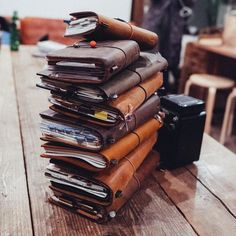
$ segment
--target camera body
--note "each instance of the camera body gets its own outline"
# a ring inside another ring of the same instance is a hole
[[[164,124],[159,133],[158,141],[156,145],[156,149],[160,152],[161,162],[162,167],[166,168],[171,169],[183,166],[191,163],[195,161],[199,160],[204,129],[206,116],[205,105],[203,101],[188,96],[182,95],[168,95],[161,98],[161,108],[165,115]]]

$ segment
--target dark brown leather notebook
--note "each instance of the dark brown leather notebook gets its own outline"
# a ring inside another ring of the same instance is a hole
[[[155,132],[150,138],[145,141],[138,147],[124,158],[120,162],[119,164],[102,172],[96,173],[89,173],[62,162],[51,161],[46,170],[45,174],[51,182],[55,183],[61,186],[61,188],[65,189],[69,191],[74,195],[82,199],[102,205],[111,205],[113,201],[117,198],[121,197],[123,192],[139,167],[147,156],[156,142],[157,138],[157,134]]]
[[[108,103],[99,104],[86,102],[75,99],[69,96],[55,95],[55,94],[49,97],[49,102],[53,104],[50,108],[55,111],[60,112],[60,109],[64,109],[68,112],[67,115],[72,117],[76,116],[82,120],[86,120],[92,123],[104,126],[114,126],[127,119],[129,119],[129,116],[136,110],[152,95],[162,86],[163,82],[163,78],[162,73],[159,72],[158,74],[155,74],[148,79],[141,83],[130,90],[120,95],[117,99],[106,102]]]
[[[42,133],[42,140],[47,141],[57,142],[67,144],[88,150],[98,151],[115,142],[140,126],[156,115],[157,115],[160,109],[160,100],[157,95],[153,95],[143,104],[129,116],[129,118],[112,127],[104,127],[93,124],[92,126],[90,122],[83,121],[79,119],[75,116],[74,118],[68,116],[67,111],[60,110],[60,113],[50,110],[45,111],[40,113],[41,117],[43,118],[40,126]]]
[[[116,75],[109,80],[102,84],[95,84],[91,85],[87,84],[75,84],[64,82],[54,80],[47,77],[41,77],[41,82],[38,82],[36,86],[53,91],[55,93],[63,95],[68,95],[80,100],[96,103],[101,103],[107,100],[112,100],[118,98],[120,94],[121,94],[143,82],[148,79],[156,73],[164,70],[167,66],[167,62],[159,53],[155,54],[145,52],[141,52],[140,56],[138,60]]]
[[[53,190],[54,195],[49,198],[50,202],[67,209],[75,213],[77,213],[91,220],[95,221],[99,223],[103,223],[116,216],[117,213],[121,208],[134,194],[138,190],[143,186],[146,181],[147,177],[153,172],[158,165],[160,158],[157,152],[151,151],[148,156],[143,162],[131,179],[122,193],[122,196],[114,199],[114,200],[110,206],[104,206],[82,199],[69,191],[69,190],[64,189],[59,185],[53,184],[49,187]]]
[[[51,142],[43,144],[42,147],[46,150],[40,157],[46,158],[50,158],[53,160],[58,160],[63,161],[76,167],[82,168],[94,172],[100,172],[105,170],[116,165],[126,156],[140,145],[149,138],[155,133],[162,127],[162,121],[158,119],[153,118],[118,141],[114,144],[109,146],[105,149],[99,152],[91,152],[82,150],[71,146],[53,143]]]
[[[98,14],[94,12],[77,12],[69,14],[74,18],[69,22],[69,24],[65,34],[66,37],[75,37],[80,39],[83,38],[94,40],[108,40],[131,39],[137,41],[142,49],[146,49],[145,50],[154,48],[157,44],[158,40],[158,36],[153,32],[135,26],[122,20],[118,19],[114,19]]]
[[[76,46],[70,46],[64,49],[59,50],[49,53],[47,56],[48,65],[49,65],[48,69],[37,73],[37,75],[43,76],[47,77],[56,81],[63,81],[75,83],[101,83],[107,80],[120,71],[125,68],[138,59],[140,54],[140,50],[138,45],[135,41],[129,40],[124,40],[122,41],[112,41],[98,42],[95,48],[90,47],[88,42],[81,42]]]

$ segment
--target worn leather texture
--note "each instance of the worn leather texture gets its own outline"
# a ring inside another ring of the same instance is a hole
[[[70,175],[75,175],[79,178],[89,179],[92,182],[100,184],[101,186],[105,186],[108,191],[108,195],[105,199],[97,198],[90,194],[80,191],[73,187],[68,186],[64,184],[60,184],[56,183],[56,186],[60,186],[69,192],[73,192],[72,194],[77,197],[94,203],[102,205],[107,206],[111,205],[116,198],[120,198],[122,195],[122,193],[126,188],[130,181],[133,177],[139,167],[152,149],[157,139],[157,135],[155,132],[150,138],[145,141],[137,148],[121,160],[119,164],[105,171],[95,174],[89,174],[85,172],[71,168]],[[64,162],[60,162],[57,164],[65,166]]]
[[[84,161],[77,158],[68,157],[61,155],[51,156],[46,153],[41,154],[41,157],[45,158],[49,158],[66,162],[75,166],[81,168],[87,169],[88,171],[97,172],[103,171],[106,169],[111,168],[116,165],[126,156],[135,149],[146,140],[155,133],[162,127],[162,123],[160,120],[153,118],[115,143],[115,144],[109,146],[105,149],[99,152],[94,153],[92,152],[87,152],[80,149],[76,149],[76,148],[58,144],[52,143],[46,143],[41,146],[46,149],[66,150],[71,153],[79,153],[93,156],[97,156],[106,162],[106,168],[98,168]]]
[[[102,84],[93,85],[85,84],[81,84],[81,86],[84,86],[94,90],[94,94],[98,92],[103,94],[104,100],[99,100],[91,98],[87,98],[82,96],[80,96],[75,92],[79,90],[79,85],[75,85],[70,83],[64,82],[56,81],[52,79],[44,77],[41,78],[42,82],[53,86],[53,88],[46,85],[42,85],[38,84],[38,86],[47,89],[51,90],[56,93],[67,95],[70,95],[81,100],[96,103],[100,103],[105,101],[109,99],[113,99],[117,98],[121,94],[125,92],[143,82],[148,79],[155,74],[166,69],[167,65],[167,61],[158,53],[156,54],[144,52],[141,52],[139,59],[116,75],[109,80]]]
[[[106,94],[107,98],[113,98],[114,96],[118,96],[126,91],[143,82],[148,79],[156,73],[160,72],[166,69],[168,64],[166,60],[158,53],[159,54],[154,54],[145,52],[141,52],[139,59],[125,70],[118,74],[113,78],[106,83],[98,86],[102,91]]]
[[[158,165],[160,159],[158,152],[151,151],[147,157],[143,162],[131,179],[122,193],[121,197],[114,199],[111,205],[107,206],[102,206],[82,199],[76,196],[71,194],[70,192],[63,189],[58,186],[50,186],[55,196],[64,201],[69,202],[70,206],[62,202],[53,200],[53,198],[49,198],[50,202],[65,208],[97,222],[99,223],[103,223],[107,221],[116,215],[116,214],[121,208],[134,194],[138,190],[142,187],[147,180],[148,176],[153,172]],[[81,202],[89,206],[87,209],[80,206],[77,202]],[[92,211],[91,212],[91,208],[95,210],[96,212]]]
[[[108,103],[100,104],[88,103],[84,104],[80,101],[69,96],[53,95],[50,100],[51,103],[59,108],[62,108],[67,111],[75,113],[79,115],[81,119],[84,119],[96,124],[104,126],[114,126],[118,124],[123,120],[124,120],[129,116],[139,107],[152,95],[162,86],[163,82],[163,76],[161,72],[155,74],[148,79],[126,92],[122,94],[116,99],[106,102]],[[107,121],[98,117],[91,117],[88,111],[88,115],[83,114],[84,108],[86,105],[86,109],[90,110],[94,107],[99,111],[106,111],[114,112],[119,115],[114,123],[107,122]]]
[[[63,73],[54,70],[45,70],[36,74],[60,81],[65,81],[75,83],[101,83],[107,80],[114,75],[138,59],[140,54],[140,50],[138,45],[135,41],[129,40],[121,40],[119,41],[112,41],[98,42],[95,48],[90,47],[88,42],[81,42],[76,46],[70,46],[64,49],[59,50],[52,52],[47,55],[48,64],[56,66],[57,69],[64,70]],[[67,71],[57,64],[63,61],[64,62],[69,62],[86,63],[91,65],[95,65],[97,68],[86,67],[82,67],[76,68],[76,75],[81,75],[76,77],[71,75],[71,70]]]
[[[152,49],[157,45],[158,39],[158,35],[153,32],[132,25],[124,21],[111,18],[98,14],[94,12],[78,12],[74,13],[69,14],[74,18],[79,19],[84,17],[95,16],[96,16],[98,20],[97,26],[96,26],[95,30],[91,31],[85,35],[80,35],[74,36],[81,38],[81,37],[89,39],[98,40],[116,40],[123,39],[121,40],[130,39],[135,40],[139,44],[141,49],[145,50]],[[71,36],[69,35],[64,35],[69,37]]]
[[[111,127],[104,127],[93,124],[91,127],[91,123],[87,121],[83,121],[78,118],[76,114],[69,113],[66,111],[61,109],[56,112],[51,110],[49,110],[40,113],[41,117],[46,119],[58,121],[69,126],[70,124],[75,125],[87,127],[92,130],[100,134],[102,140],[103,146],[102,144],[102,149],[109,145],[114,143],[118,140],[137,128],[155,116],[160,110],[160,98],[156,95],[152,95],[146,102],[130,115],[128,119],[115,126]],[[61,142],[54,138],[42,137],[42,140],[49,141]],[[77,144],[73,142],[69,142],[70,145],[77,146]]]
[[[116,99],[109,102],[108,103],[109,106],[114,108],[117,110],[125,117],[137,109],[142,104],[152,95],[163,85],[163,74],[161,73],[157,73],[152,76],[148,79],[123,94],[122,94]]]

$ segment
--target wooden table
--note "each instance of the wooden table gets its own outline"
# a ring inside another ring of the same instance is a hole
[[[179,93],[184,91],[185,84],[191,74],[198,73],[202,73],[219,75],[227,77],[235,80],[236,68],[235,66],[236,62],[236,48],[229,47],[224,45],[218,46],[211,46],[203,45],[197,42],[192,42],[187,45],[185,53],[184,62],[181,70],[181,74],[179,84]]]
[[[192,165],[172,171],[161,172],[157,171],[146,181],[145,185],[120,212],[117,218],[104,225],[99,225],[51,204],[47,200],[50,193],[47,180],[44,176],[44,170],[47,164],[47,160],[40,159],[41,148],[39,124],[40,119],[38,113],[48,107],[47,98],[49,93],[35,87],[37,79],[36,72],[43,68],[45,60],[31,57],[34,47],[21,46],[20,51],[11,53],[8,48],[3,47],[0,52],[0,147],[0,235],[108,235],[200,235],[236,235],[236,156],[207,135],[204,136],[203,146],[200,161]]]

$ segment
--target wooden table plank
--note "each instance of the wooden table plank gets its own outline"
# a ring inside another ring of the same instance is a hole
[[[213,193],[228,207],[232,214],[236,217],[236,155],[226,148],[218,143],[218,142],[205,134],[204,139],[204,143],[201,154],[201,161],[187,167],[188,170],[195,176]]]
[[[232,47],[225,45],[213,46],[205,45],[199,44],[201,43],[194,42],[195,45],[201,49],[214,53],[220,55],[234,59],[236,59],[236,49],[233,47]]]
[[[46,109],[48,104],[47,99],[49,92],[34,87],[37,79],[35,73],[43,68],[44,60],[36,59],[31,57],[32,48],[28,47],[21,47],[19,54],[15,54],[13,58],[16,84],[19,103],[20,118],[22,127],[27,171],[29,177],[28,180],[33,218],[33,222],[35,235],[131,235],[195,235],[193,230],[176,207],[168,198],[161,189],[159,185],[153,179],[148,182],[144,189],[133,198],[116,219],[104,225],[98,225],[58,207],[52,205],[47,202],[47,198],[49,194],[48,186],[48,182],[43,173],[47,163],[47,160],[39,158],[41,141],[39,139],[40,135],[39,124],[39,112]]]
[[[156,172],[154,175],[157,180],[170,198],[177,206],[184,215],[185,217],[199,235],[235,235],[236,229],[236,222],[235,218],[227,209],[221,201],[206,188],[198,181],[196,177],[192,174],[185,168],[181,168],[172,171]],[[203,150],[208,152],[210,147],[208,141],[209,137],[207,136],[204,140]],[[199,161],[196,165],[195,171],[198,172],[198,166],[204,165],[203,161]],[[225,195],[225,198],[227,198],[228,194],[231,195],[231,191],[228,189],[229,191],[221,193],[221,195]],[[221,165],[215,165],[215,169],[221,170]],[[202,173],[202,180],[205,180],[205,175],[206,174]],[[217,153],[216,148],[212,153]],[[228,183],[224,179],[222,183]],[[223,153],[227,156],[227,151]],[[217,181],[221,182],[220,177]],[[235,186],[235,183],[232,185]],[[223,156],[222,159],[223,162]]]
[[[24,165],[23,153],[22,149],[20,131],[18,115],[15,92],[12,73],[11,53],[8,47],[3,46],[0,50],[0,141],[0,210],[0,235],[32,235],[32,227],[30,213],[29,200],[27,190],[26,179]]]

